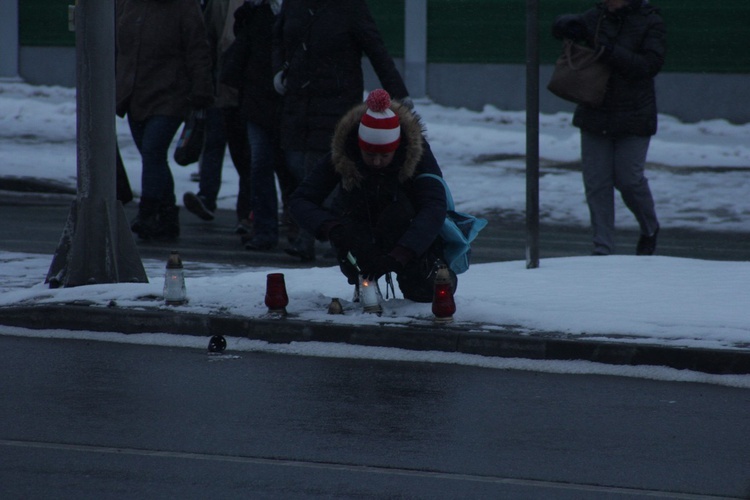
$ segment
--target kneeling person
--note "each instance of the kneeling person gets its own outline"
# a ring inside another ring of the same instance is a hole
[[[358,271],[346,258],[349,251],[355,257],[362,274],[372,281],[389,272],[396,273],[399,286],[405,298],[419,302],[431,302],[435,273],[443,258],[442,241],[438,236],[446,216],[446,199],[444,187],[440,181],[420,174],[443,175],[423,134],[421,122],[408,108],[392,100],[386,91],[378,89],[369,94],[366,102],[350,110],[337,124],[332,141],[332,150],[319,162],[293,194],[290,201],[291,212],[298,224],[322,241],[329,240],[336,251],[341,269],[352,285],[358,283]],[[333,192],[333,198],[329,208],[323,204]],[[455,288],[456,276],[451,272]]]

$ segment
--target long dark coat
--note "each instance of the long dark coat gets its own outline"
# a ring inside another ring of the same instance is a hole
[[[273,80],[272,54],[273,46],[273,29],[276,17],[268,4],[265,2],[258,6],[247,4],[243,5],[235,14],[235,32],[237,37],[236,42],[242,45],[244,66],[242,82],[240,92],[240,108],[244,118],[262,127],[273,134],[278,134],[279,122],[279,108],[281,97],[274,89]]]
[[[213,57],[213,74],[215,86],[216,99],[214,105],[219,108],[229,108],[238,106],[238,89],[222,84],[219,80],[221,75],[224,53],[231,45],[235,38],[233,29],[234,25],[234,12],[242,5],[244,0],[210,0],[204,9],[204,18],[207,34]]]
[[[384,88],[394,99],[402,99],[409,94],[387,50],[374,21],[364,0],[285,0],[276,24],[274,38],[274,71],[279,71],[286,67],[286,93],[284,97],[281,127],[283,149],[304,151],[309,150],[328,151],[337,122],[349,109],[362,102],[364,89],[362,69],[362,56],[367,55]]]
[[[212,67],[211,51],[207,37],[200,6],[196,0],[116,0],[116,112],[121,117],[126,114],[138,122],[155,115],[176,116],[185,119],[191,110],[190,100],[197,102],[210,102],[213,98]]]
[[[574,114],[573,124],[590,133],[614,136],[653,136],[657,130],[657,109],[654,82],[654,78],[660,71],[664,63],[667,49],[665,24],[657,9],[646,2],[634,8],[627,7],[611,14],[601,2],[579,16],[586,27],[588,45],[593,47],[597,24],[601,18],[601,37],[612,44],[613,49],[606,61],[613,69],[603,104],[597,109],[579,104]]]
[[[358,127],[367,105],[362,104],[354,108],[342,118],[336,129],[330,154],[320,161],[291,197],[291,213],[300,226],[314,234],[320,239],[326,239],[325,229],[343,220],[359,223],[362,227],[366,227],[379,219],[381,209],[393,201],[395,196],[406,196],[415,210],[415,214],[408,228],[396,244],[409,249],[416,256],[422,255],[436,239],[445,219],[447,209],[444,185],[435,179],[427,177],[416,179],[420,174],[429,173],[442,176],[439,166],[423,136],[421,124],[413,114],[400,104],[393,102],[391,108],[399,117],[401,125],[401,140],[392,163],[381,171],[369,167],[363,163],[358,144]],[[334,211],[323,207],[324,201],[338,186],[337,195],[333,202]]]

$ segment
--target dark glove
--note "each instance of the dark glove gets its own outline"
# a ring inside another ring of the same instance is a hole
[[[400,103],[409,110],[412,111],[414,110],[414,103],[411,97],[407,96],[401,99],[400,98]]]
[[[362,273],[368,280],[373,281],[377,280],[380,277],[389,272],[400,273],[403,269],[403,265],[391,255],[386,254],[384,255],[380,255],[360,266]]]
[[[554,37],[559,39],[568,38],[577,41],[585,39],[588,34],[588,30],[584,22],[582,22],[580,15],[570,14],[566,14],[558,17],[553,24],[552,33]]]

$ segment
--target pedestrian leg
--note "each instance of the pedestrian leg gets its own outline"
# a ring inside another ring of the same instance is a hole
[[[206,123],[204,144],[199,161],[199,190],[197,194],[186,192],[183,196],[183,203],[188,211],[202,219],[209,221],[214,219],[218,194],[220,190],[224,155],[226,148],[226,137],[222,109],[213,107],[206,110]]]
[[[614,160],[615,178],[615,187],[620,193],[625,204],[634,215],[639,225],[641,234],[645,236],[652,236],[659,226],[655,210],[655,205],[648,181],[644,172],[647,153],[651,137],[639,137],[633,136],[616,140]]]
[[[272,134],[259,125],[253,122],[248,122],[247,128],[251,154],[251,203],[253,207],[254,218],[253,225],[253,237],[245,243],[245,247],[250,250],[266,250],[276,247],[278,240],[278,200],[274,175],[274,165],[276,145],[276,141]]]
[[[247,132],[246,122],[242,117],[238,106],[223,108],[227,143],[232,160],[239,177],[238,194],[236,204],[236,213],[238,222],[237,233],[246,234],[250,229],[250,214],[252,210],[250,198],[251,194],[251,155]]]
[[[174,182],[168,161],[168,149],[181,123],[181,119],[177,117],[156,115],[139,122],[128,119],[132,137],[142,157],[141,196],[138,214],[131,227],[142,239],[160,238],[173,239],[179,235],[178,209],[175,205]]]
[[[325,151],[308,150],[310,151],[286,151],[286,157],[287,165],[297,181],[298,186],[307,174],[311,171],[314,166],[326,153]],[[306,231],[300,230],[296,241],[284,251],[292,256],[299,257],[301,261],[306,262],[311,261],[315,259],[315,241],[314,236]]]
[[[590,213],[593,237],[593,253],[599,255],[607,255],[615,252],[615,215],[614,192],[614,169],[613,164],[614,150],[613,139],[581,131],[582,169],[586,198]]]

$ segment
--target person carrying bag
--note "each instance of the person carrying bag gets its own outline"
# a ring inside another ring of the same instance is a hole
[[[567,101],[597,107],[601,105],[605,97],[607,86],[611,73],[611,68],[602,59],[606,51],[606,47],[599,45],[598,36],[603,17],[600,18],[594,36],[594,49],[576,42],[577,41],[569,36],[577,37],[584,33],[585,28],[581,28],[579,22],[570,16],[566,24],[569,28],[564,34],[563,50],[556,62],[554,71],[547,87],[550,92]]]
[[[656,250],[657,238],[660,228],[656,213],[654,200],[645,173],[646,159],[651,138],[657,131],[657,116],[655,77],[663,66],[667,52],[666,27],[659,10],[646,0],[602,0],[583,13],[561,15],[554,22],[552,33],[556,38],[581,42],[598,53],[596,63],[607,67],[609,74],[601,101],[589,102],[579,101],[573,116],[573,123],[581,132],[581,164],[587,204],[589,208],[593,235],[592,255],[607,255],[615,253],[615,189],[620,192],[623,202],[636,218],[641,234],[635,249],[636,255],[653,255]],[[590,92],[593,86],[590,81],[579,85]]]

